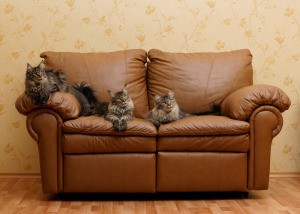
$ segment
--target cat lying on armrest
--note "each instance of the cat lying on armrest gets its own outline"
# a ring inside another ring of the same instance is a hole
[[[85,116],[90,114],[90,106],[88,101],[86,97],[81,92],[77,90],[73,87],[68,84],[67,78],[64,72],[60,70],[44,70],[44,65],[42,61],[38,66],[34,67],[27,63],[27,68],[25,82],[25,93],[32,99],[33,103],[42,106],[46,106],[49,98],[52,93],[59,91],[73,94],[79,102],[81,106],[81,111],[80,116]]]

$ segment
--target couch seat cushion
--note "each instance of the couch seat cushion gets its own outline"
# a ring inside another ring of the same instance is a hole
[[[138,136],[109,136],[93,135],[71,134],[64,134],[62,138],[62,147],[64,154],[88,154],[95,153],[93,154],[106,153],[150,153],[156,152],[156,137]]]
[[[167,124],[161,125],[158,131],[158,136],[217,136],[232,135],[236,135],[245,134],[249,132],[250,126],[248,122],[231,119],[229,117],[221,116],[208,115],[202,116],[193,116],[189,117]]]
[[[159,137],[157,143],[157,151],[164,151],[171,152],[169,151],[180,152],[246,152],[250,149],[249,134],[240,134],[242,135],[218,136],[192,136],[182,137],[178,136],[172,137]]]
[[[248,122],[230,119],[229,117],[221,116],[206,115],[204,116],[195,116],[184,118],[184,119],[167,124],[161,125],[158,131],[157,150],[160,151],[193,152],[247,152],[250,146],[249,139],[249,134],[250,126]]]
[[[79,117],[78,119],[70,120],[64,122],[62,129],[64,133],[82,134],[93,135],[99,135],[122,136],[143,136],[152,137],[157,135],[157,131],[154,125],[150,121],[142,119],[135,118],[128,123],[127,131],[123,132],[114,131],[113,127],[111,122],[105,120],[103,117],[90,116],[88,117]]]

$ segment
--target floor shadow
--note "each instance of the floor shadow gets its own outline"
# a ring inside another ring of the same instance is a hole
[[[249,198],[250,194],[247,192],[208,192],[192,193],[187,193],[100,193],[102,194],[96,193],[67,193],[57,194],[50,197],[51,200],[68,201],[142,201],[163,200],[213,200],[236,199],[242,199]]]

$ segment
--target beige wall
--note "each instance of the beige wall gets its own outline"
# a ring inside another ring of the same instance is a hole
[[[147,50],[154,48],[176,52],[225,51],[243,48],[249,48],[254,55],[253,64],[255,71],[255,83],[264,83],[276,85],[281,88],[290,96],[292,103],[291,109],[284,113],[284,126],[281,133],[275,138],[272,147],[271,172],[300,172],[300,102],[299,98],[300,88],[300,1],[296,0],[160,0],[75,0],[0,0],[0,173],[32,173],[39,172],[38,154],[36,144],[27,133],[25,121],[25,117],[17,113],[14,107],[15,98],[24,91],[24,75],[27,61],[35,66],[40,62],[39,53],[46,50],[91,52],[92,51],[111,51],[123,49],[140,48]]]

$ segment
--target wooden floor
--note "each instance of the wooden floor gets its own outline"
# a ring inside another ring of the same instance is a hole
[[[244,198],[242,194],[219,194],[189,194],[135,195],[111,195],[91,194],[51,195],[42,193],[40,178],[0,178],[0,214],[23,213],[81,213],[126,213],[171,213],[248,213],[300,213],[300,178],[271,178],[269,190],[261,191],[250,191],[248,198]]]

